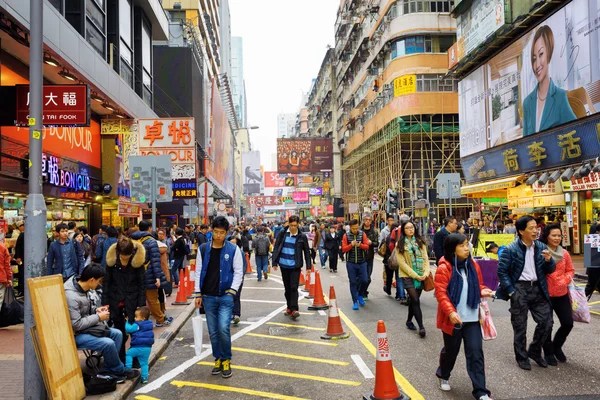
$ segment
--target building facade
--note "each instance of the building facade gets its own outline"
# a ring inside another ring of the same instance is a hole
[[[242,127],[248,127],[247,118],[247,105],[244,75],[243,41],[241,37],[232,37],[232,55],[231,59],[232,69],[232,93],[235,110],[238,121]]]
[[[293,136],[294,132],[296,119],[296,115],[292,113],[284,114],[282,113],[277,115],[277,133],[278,131],[277,138],[288,138]]]

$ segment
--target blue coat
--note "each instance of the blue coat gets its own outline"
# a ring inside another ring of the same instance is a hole
[[[112,245],[118,242],[118,238],[114,238],[110,237],[112,238],[105,238],[101,243],[99,238],[98,242],[98,246],[96,250],[96,257],[101,259],[101,264],[106,267],[107,263],[106,262],[106,258],[108,250]]]
[[[220,258],[220,276],[219,297],[228,293],[236,295],[242,282],[244,271],[244,257],[238,246],[226,240],[221,251]],[[199,274],[196,270],[195,295],[197,297],[201,296],[201,289],[207,272],[211,254],[212,246],[212,241],[201,246],[197,254],[197,265],[201,265],[201,270]]]
[[[565,90],[556,87],[551,78],[547,96],[541,118],[540,127],[539,132],[577,119],[568,101],[567,95]],[[539,83],[534,90],[526,97],[523,103],[523,136],[529,136],[539,131],[536,128],[538,89]]]
[[[154,343],[154,338],[153,325],[152,321],[148,320],[142,321],[137,321],[132,324],[128,322],[126,324],[126,332],[132,335],[131,336],[130,347],[151,347]]]
[[[132,235],[131,239],[140,241],[144,247],[146,252],[145,266],[146,270],[145,274],[146,284],[146,290],[158,289],[155,284],[156,279],[160,279],[161,287],[167,287],[167,281],[161,267],[160,252],[156,240],[149,232],[136,231]]]
[[[508,245],[500,255],[498,269],[499,286],[496,292],[496,298],[504,300],[509,300],[509,294],[515,292],[515,285],[524,270],[526,247],[518,237],[516,240]],[[553,273],[556,268],[555,262],[551,257],[550,261],[545,261],[541,253],[545,249],[547,249],[546,245],[538,241],[534,241],[535,248],[534,251],[534,258],[538,283],[549,302],[550,300],[546,275]]]
[[[67,240],[64,244],[61,244],[59,240],[56,240],[51,243],[48,251],[47,262],[48,275],[61,274],[64,279],[68,278],[74,275],[80,275],[85,265],[82,246],[76,241]],[[72,261],[72,265],[65,268],[62,253],[62,246],[66,246],[70,246],[70,256]]]

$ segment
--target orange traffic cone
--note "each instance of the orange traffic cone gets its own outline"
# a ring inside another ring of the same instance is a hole
[[[310,286],[308,296],[304,296],[308,299],[313,299],[315,295],[316,283],[316,276],[315,271],[311,269],[310,276]]]
[[[186,266],[185,271],[187,278],[187,284],[188,282],[187,289],[187,297],[188,299],[192,299],[193,298],[193,294],[195,281],[193,282],[191,279],[191,273],[189,267],[187,267]]]
[[[246,253],[245,258],[246,256],[247,265],[246,274],[252,273],[253,272],[250,260],[248,253]]]
[[[307,308],[310,310],[325,310],[329,308],[328,304],[325,301],[322,288],[319,271],[315,271],[315,291],[314,295],[313,304]]]
[[[180,280],[177,293],[176,301],[171,304],[175,305],[188,305],[191,303],[187,299],[187,287],[190,285],[188,277],[184,268],[180,276]]]
[[[345,339],[349,337],[349,333],[344,332],[343,328],[341,324],[341,320],[338,312],[337,303],[334,286],[330,286],[329,301],[329,307],[327,332],[320,337],[323,339],[330,340]]]
[[[305,284],[305,279],[303,274],[301,273],[300,272],[299,279],[299,286],[304,286]]]
[[[385,324],[383,320],[379,320],[377,327],[377,351],[376,362],[375,385],[373,393],[364,395],[362,400],[408,400],[407,396],[400,392],[395,380],[394,373]]]
[[[302,291],[305,292],[309,292],[310,290],[310,276],[311,270],[307,268],[306,273],[304,289],[303,287]]]

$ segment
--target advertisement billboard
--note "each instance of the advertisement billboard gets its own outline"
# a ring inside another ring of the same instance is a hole
[[[274,171],[264,171],[264,188],[280,188],[288,186],[295,187],[295,178],[286,176],[285,174],[281,175]],[[291,185],[287,185],[288,180],[290,181]]]
[[[476,48],[505,24],[504,4],[504,0],[474,0],[471,6],[462,14],[456,16],[457,51],[458,60],[459,60]]]
[[[459,83],[459,109],[461,122],[460,153],[464,157],[563,125],[596,113],[600,108],[600,59],[598,55],[600,19],[596,18],[600,10],[600,4],[583,0],[574,0],[538,25]]]
[[[242,153],[242,170],[243,192],[244,196],[260,194],[263,177],[261,172],[260,159],[260,151],[251,151]]]
[[[309,201],[309,192],[293,192],[292,197],[294,202],[299,203],[308,203]]]
[[[90,101],[88,85],[43,85],[43,114],[42,121],[43,125],[67,126],[88,126],[90,121]],[[29,126],[29,85],[16,85],[16,116],[15,125],[25,127]]]
[[[229,196],[233,196],[233,176],[234,172],[232,148],[232,133],[222,104],[221,97],[215,83],[213,81],[212,88],[211,121],[208,152],[210,157],[207,170],[207,174],[211,181],[222,191]]]
[[[416,93],[416,84],[417,78],[415,73],[411,75],[405,75],[397,78],[393,80],[394,88],[394,97],[396,97],[408,94]]]
[[[333,166],[333,157],[332,152],[333,148],[332,139],[323,138],[309,139],[283,139],[277,138],[277,172],[281,174],[286,173],[310,173],[319,172],[323,170],[331,170]]]

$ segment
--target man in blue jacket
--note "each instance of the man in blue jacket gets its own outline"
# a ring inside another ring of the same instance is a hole
[[[196,307],[204,306],[208,330],[215,362],[211,375],[217,375],[221,374],[224,379],[232,376],[231,365],[231,344],[230,325],[234,304],[234,299],[241,285],[243,276],[243,255],[238,246],[226,240],[229,229],[229,222],[225,217],[219,216],[214,219],[212,224],[213,232],[213,240],[201,246],[197,253],[197,265],[201,269],[196,271],[195,290],[194,294]]]
[[[511,321],[514,333],[514,349],[517,362],[521,369],[531,370],[530,358],[540,366],[546,368],[548,364],[541,354],[542,346],[552,331],[553,321],[552,310],[546,276],[555,271],[556,265],[546,245],[536,240],[538,232],[536,220],[531,216],[523,216],[518,219],[516,223],[518,238],[506,247],[500,256],[498,269],[499,287],[496,294],[497,299],[510,300]],[[531,313],[537,325],[534,334],[533,340],[527,351],[526,347],[527,337],[526,333],[527,327],[528,311]]]
[[[439,231],[435,233],[433,240],[433,248],[436,260],[436,265],[444,254],[444,240],[449,234],[454,233],[457,229],[457,221],[455,217],[451,216],[446,216],[443,221],[444,225]]]
[[[83,250],[77,241],[68,240],[69,230],[66,224],[62,223],[55,226],[55,230],[59,235],[58,239],[51,243],[47,257],[47,261],[48,275],[61,274],[65,283],[72,275],[80,275],[84,267],[85,263],[83,255]]]

